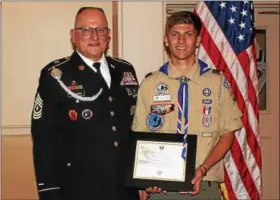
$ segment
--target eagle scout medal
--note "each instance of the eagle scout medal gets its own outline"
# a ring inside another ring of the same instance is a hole
[[[202,121],[202,125],[205,127],[209,127],[211,126],[213,121],[211,115],[210,116],[211,112],[212,107],[211,104],[204,104],[202,111],[203,113]]]
[[[62,71],[59,69],[54,67],[51,71],[52,78],[53,77],[56,79],[60,79],[62,75]]]
[[[136,80],[131,72],[123,72],[123,76],[122,80],[120,84],[123,85],[137,85],[137,81]]]
[[[76,121],[77,119],[77,112],[74,110],[69,110],[68,114],[71,120],[72,121]]]
[[[88,109],[86,109],[82,111],[82,117],[87,120],[91,119],[93,115],[92,111]]]
[[[162,126],[164,122],[163,116],[161,115],[156,114],[152,113],[148,114],[146,121],[146,123],[148,127],[151,131],[155,131],[160,129]]]
[[[211,95],[211,91],[210,88],[204,88],[202,92],[204,96],[210,96]]]

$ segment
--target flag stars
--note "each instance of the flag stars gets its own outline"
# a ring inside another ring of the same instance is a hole
[[[244,9],[241,13],[243,17],[246,16],[247,16],[247,11],[245,10]]]
[[[222,8],[220,9],[226,8],[226,2],[221,2],[220,7]]]
[[[230,24],[235,24],[235,19],[231,17],[228,21]]]
[[[245,40],[244,39],[244,35],[240,34],[239,35],[237,38],[239,39],[239,41]]]
[[[241,29],[245,28],[245,23],[243,22],[242,21],[239,25]]]
[[[245,4],[249,3],[249,1],[245,0],[244,3]]]
[[[238,8],[232,5],[232,7],[230,8],[232,12],[236,12],[236,8]]]

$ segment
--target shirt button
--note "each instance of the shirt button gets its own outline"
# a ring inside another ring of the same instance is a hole
[[[111,102],[113,101],[113,98],[111,96],[107,99]]]
[[[112,128],[113,131],[116,131],[116,127],[114,125]]]
[[[67,163],[67,165],[66,163],[67,167],[71,167],[71,163]]]
[[[116,140],[114,143],[115,148],[116,147],[118,147],[118,142]]]
[[[114,116],[115,114],[112,110],[110,113],[111,116]]]

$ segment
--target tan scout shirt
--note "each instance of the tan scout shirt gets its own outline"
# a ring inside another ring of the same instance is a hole
[[[196,167],[200,166],[213,148],[221,135],[238,129],[242,127],[241,119],[242,114],[233,98],[231,91],[224,82],[225,78],[220,74],[215,73],[211,70],[201,75],[200,74],[200,67],[197,60],[193,67],[184,74],[170,63],[168,67],[168,76],[159,71],[153,72],[152,75],[144,79],[140,86],[138,93],[138,98],[132,128],[135,131],[144,131],[151,132],[146,122],[147,117],[151,111],[151,106],[160,104],[169,105],[174,104],[174,111],[168,113],[163,116],[164,122],[160,129],[153,132],[165,133],[164,132],[176,133],[177,126],[178,112],[177,99],[180,82],[175,79],[183,75],[188,77],[189,94],[188,119],[189,121],[188,134],[198,134],[196,163]],[[224,182],[224,174],[222,162],[220,161],[207,172],[207,176],[204,177],[203,180]],[[154,101],[154,97],[157,96],[156,91],[157,86],[163,83],[168,86],[167,91],[171,97],[171,101]],[[212,118],[212,123],[208,126],[203,124],[203,119],[205,102],[211,102],[211,109],[210,114]],[[211,94],[207,96],[202,93],[205,88],[209,88],[211,90]]]

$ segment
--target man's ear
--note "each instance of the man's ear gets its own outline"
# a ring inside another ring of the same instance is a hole
[[[72,29],[70,31],[71,38],[71,42],[74,43],[75,43],[75,31],[76,30]]]
[[[169,46],[169,42],[168,41],[167,36],[164,36],[164,44],[166,47]]]

